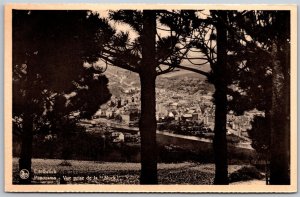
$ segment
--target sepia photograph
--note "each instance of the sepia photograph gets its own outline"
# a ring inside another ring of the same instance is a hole
[[[259,5],[179,5],[109,5],[73,4],[69,5],[41,4],[13,4],[5,6],[5,190],[9,192],[225,192],[297,192],[297,160],[296,95],[297,65],[296,61],[297,11],[295,5]]]

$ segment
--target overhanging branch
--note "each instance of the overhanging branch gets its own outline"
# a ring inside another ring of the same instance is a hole
[[[157,73],[158,76],[164,74],[165,74],[172,71],[176,68],[179,68],[185,70],[192,71],[192,72],[200,74],[205,76],[208,77],[210,76],[210,73],[197,69],[185,66],[179,65],[173,65],[165,62],[161,64],[169,66],[169,68],[163,71]]]

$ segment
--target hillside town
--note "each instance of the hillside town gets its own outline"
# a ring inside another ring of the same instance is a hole
[[[156,89],[156,118],[158,125],[158,129],[167,128],[162,126],[170,123],[179,125],[183,124],[186,128],[182,130],[199,130],[199,124],[206,131],[204,132],[213,133],[214,123],[214,117],[215,107],[213,103],[213,92],[209,91],[204,94],[202,90],[197,91],[191,95],[189,91],[183,91],[179,92],[171,89],[160,87]],[[119,96],[113,95],[108,103],[102,105],[93,117],[93,119],[106,119],[116,124],[133,128],[138,127],[138,123],[140,112],[140,88],[132,83],[126,86],[122,83],[126,83],[124,79],[131,77],[124,74],[120,79],[120,83],[119,87],[125,87]],[[235,116],[231,110],[227,116],[227,130],[228,134],[233,134],[244,139],[249,140],[247,130],[251,128],[251,121],[255,115],[259,115],[263,116],[263,113],[257,110],[253,110],[248,112],[245,112],[243,116]],[[182,133],[188,135],[190,133]],[[120,74],[121,70],[117,72]],[[205,83],[202,80],[201,83]]]

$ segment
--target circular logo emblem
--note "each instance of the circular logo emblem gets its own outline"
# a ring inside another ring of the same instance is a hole
[[[19,175],[21,179],[28,179],[29,178],[29,174],[30,174],[28,170],[27,169],[24,169],[20,170],[20,171]]]

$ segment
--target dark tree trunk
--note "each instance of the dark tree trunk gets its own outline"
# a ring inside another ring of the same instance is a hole
[[[142,44],[142,65],[140,69],[141,95],[141,115],[140,119],[139,126],[141,137],[141,171],[140,184],[158,184],[157,175],[157,157],[156,134],[156,122],[155,109],[156,105],[155,92],[156,66],[155,55],[155,46],[156,24],[156,18],[155,11],[145,10],[143,13],[144,21],[143,21]]]
[[[215,175],[214,184],[219,185],[224,185],[228,184],[228,172],[227,149],[226,127],[227,119],[227,58],[227,53],[226,49],[227,43],[227,32],[224,23],[226,20],[226,11],[218,11],[218,21],[216,25],[217,35],[217,64],[214,66],[212,66],[214,77],[215,92],[214,96],[215,100],[215,119],[214,136],[213,143],[215,159]]]
[[[215,112],[215,118],[214,139],[213,143],[215,158],[215,175],[214,184],[220,185],[224,185],[228,184],[228,171],[227,150],[226,125],[227,117],[226,119],[227,113],[227,101],[226,94],[224,90],[224,87],[217,87],[216,85],[215,99],[215,103],[216,107]]]
[[[287,62],[285,57],[279,56],[278,47],[277,43],[273,45],[272,55],[273,57],[272,82],[272,97],[271,120],[271,143],[270,150],[271,154],[270,163],[270,184],[275,185],[290,185],[290,139],[289,104],[289,92],[286,90],[289,89],[289,75],[285,63],[289,63]]]
[[[278,36],[273,45],[271,53],[273,62],[272,75],[272,94],[271,117],[271,145],[270,149],[271,153],[270,166],[270,184],[275,185],[290,185],[290,73],[290,43],[286,41],[290,39],[290,12],[283,12],[283,11],[276,14],[274,24],[278,32]]]
[[[267,103],[265,111],[265,118],[266,126],[267,130],[264,132],[268,132],[269,133],[269,137],[266,139],[265,144],[267,145],[267,149],[263,152],[263,155],[265,159],[266,169],[265,167],[266,179],[266,183],[268,186],[270,179],[269,166],[270,158],[270,154],[271,136],[271,103],[270,101],[269,103]]]
[[[140,123],[139,128],[140,126],[141,142],[141,181],[140,179],[141,184],[157,184],[157,157],[156,134],[156,129],[155,106],[155,78],[150,77],[146,75],[147,76],[141,76],[141,112]]]
[[[30,184],[31,182],[32,175],[31,170],[32,147],[32,143],[33,133],[32,135],[33,127],[33,118],[31,113],[29,112],[25,112],[24,115],[23,122],[23,126],[22,141],[21,152],[19,160],[19,170],[20,176],[19,183],[22,184]],[[29,173],[28,177],[27,178],[26,174]]]
[[[26,84],[26,94],[24,99],[26,104],[26,108],[24,108],[23,119],[22,139],[21,152],[19,160],[19,183],[22,184],[31,184],[32,178],[31,162],[32,156],[32,151],[33,133],[34,127],[33,123],[34,119],[34,105],[32,102],[34,95],[38,95],[33,86],[33,84],[34,74],[29,70],[31,69],[27,69],[27,78],[25,82]]]

